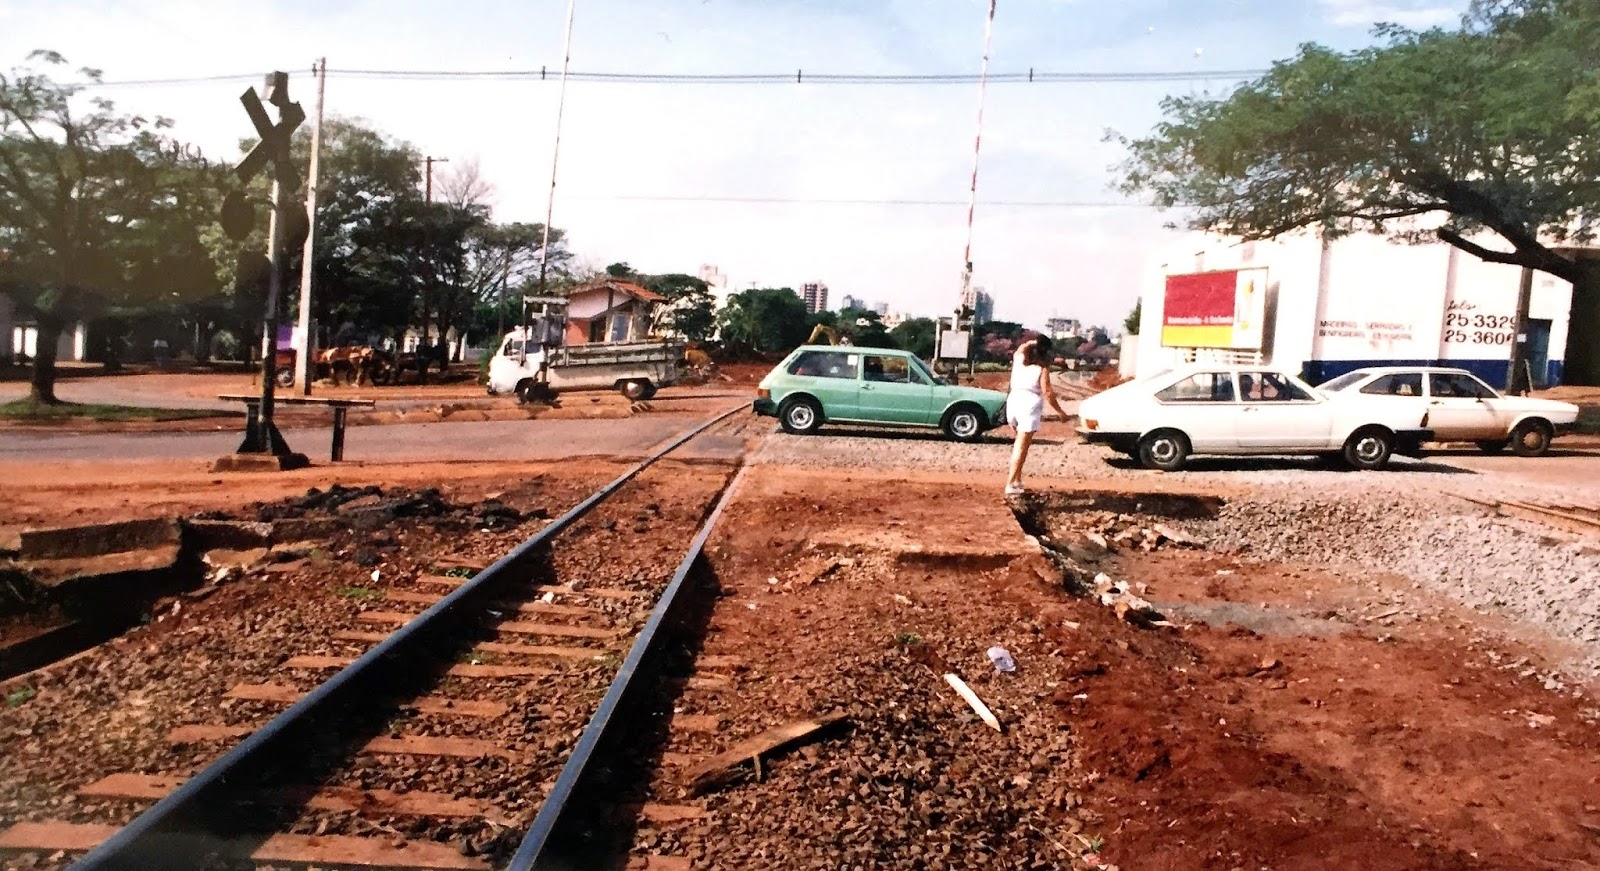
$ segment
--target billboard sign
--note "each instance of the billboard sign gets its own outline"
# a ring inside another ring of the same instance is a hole
[[[1167,347],[1260,350],[1263,344],[1267,275],[1265,267],[1173,275],[1166,278],[1161,345]]]

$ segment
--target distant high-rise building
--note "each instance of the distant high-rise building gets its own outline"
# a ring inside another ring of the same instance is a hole
[[[846,294],[841,298],[840,311],[852,308],[860,308],[864,307],[864,301],[850,294]]]
[[[889,305],[884,302],[875,302],[870,306],[871,310],[877,313],[881,318],[889,313]]]
[[[993,297],[981,287],[973,287],[968,293],[966,298],[963,302],[964,306],[972,308],[974,325],[980,325],[993,321],[994,307]]]
[[[803,285],[801,295],[808,313],[814,314],[828,309],[828,287],[823,282],[808,282]]]

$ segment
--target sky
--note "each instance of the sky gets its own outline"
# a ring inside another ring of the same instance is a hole
[[[590,267],[624,260],[643,273],[695,272],[714,264],[734,289],[825,282],[836,306],[845,293],[914,315],[947,313],[959,298],[979,93],[977,84],[825,84],[804,82],[805,73],[977,74],[982,55],[987,0],[576,0],[570,64],[574,71],[689,74],[801,72],[801,84],[568,83],[562,123],[552,225],[568,230],[571,249]],[[1121,151],[1104,133],[1144,134],[1161,120],[1160,101],[1171,94],[1225,93],[1237,70],[1261,70],[1308,41],[1348,50],[1368,43],[1379,20],[1420,27],[1457,22],[1468,0],[997,0],[989,72],[1183,72],[1194,79],[1167,83],[990,83],[983,104],[982,150],[972,248],[974,282],[995,296],[996,317],[1039,327],[1052,315],[1116,326],[1138,298],[1140,275],[1175,235],[1163,225],[1181,216],[1160,213],[1113,190]],[[20,65],[34,48],[60,51],[74,67],[97,67],[109,83],[289,71],[291,96],[314,113],[313,61],[327,57],[326,112],[360,119],[447,162],[436,173],[475,159],[491,184],[496,219],[543,222],[549,200],[566,0],[257,0],[251,3],[192,0],[0,0],[0,70]],[[252,79],[106,87],[95,92],[123,110],[172,118],[174,136],[230,160],[240,139],[254,134],[237,97]],[[405,80],[341,76],[340,70],[527,70],[549,68],[549,81]]]

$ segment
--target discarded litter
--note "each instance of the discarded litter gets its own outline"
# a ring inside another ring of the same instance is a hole
[[[987,654],[996,669],[1004,673],[1013,673],[1016,668],[1015,660],[1003,646],[994,646],[988,649]]]
[[[1003,731],[997,718],[993,713],[959,676],[953,673],[944,673],[943,678],[968,704],[989,727],[997,731]]]
[[[371,580],[375,582],[380,580],[381,575],[381,571],[377,569],[374,569],[371,574]]]
[[[541,601],[547,604],[553,603],[555,599],[555,594],[552,592],[547,592],[541,596]]]

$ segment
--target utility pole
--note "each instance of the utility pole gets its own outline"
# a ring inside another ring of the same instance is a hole
[[[296,378],[302,395],[310,396],[312,392],[312,376],[315,370],[311,360],[315,347],[311,314],[313,291],[314,260],[321,135],[321,130],[324,114],[324,103],[326,72],[326,58],[318,59],[314,69],[318,83],[315,122],[311,132],[311,150],[307,185],[306,204],[308,220],[308,231],[303,250],[298,325],[302,338],[302,345],[296,361]]]
[[[548,260],[559,157],[560,142],[571,47],[576,0],[568,0],[565,28],[562,71],[560,81],[552,158],[550,190],[547,201],[547,217],[543,228],[540,254],[540,268],[537,294],[542,297],[547,295]],[[522,323],[527,332],[524,339],[531,339],[532,318],[530,306],[524,301]]]
[[[966,224],[966,242],[963,255],[962,283],[953,325],[956,331],[960,331],[964,312],[968,307],[972,292],[973,266],[972,251],[978,176],[981,152],[981,137],[986,91],[987,73],[991,51],[993,26],[996,10],[997,0],[989,0],[984,36],[984,43],[979,82],[979,101],[974,142],[974,159],[969,188],[969,205]],[[976,324],[975,319],[967,334],[967,355],[969,362],[974,361]],[[959,362],[955,369],[959,373]],[[939,353],[945,353],[941,347]]]
[[[434,164],[448,162],[446,158],[428,156],[423,159],[426,165],[425,180],[424,249],[426,267],[425,282],[422,295],[421,336],[416,355],[418,366],[418,384],[425,383],[428,361],[432,351],[430,340],[430,310],[436,277],[432,244],[432,181]]]
[[[1533,281],[1533,269],[1524,266],[1521,272],[1514,327],[1515,332],[1509,364],[1507,383],[1507,394],[1525,395],[1532,390],[1530,366],[1527,356],[1528,323]]]

